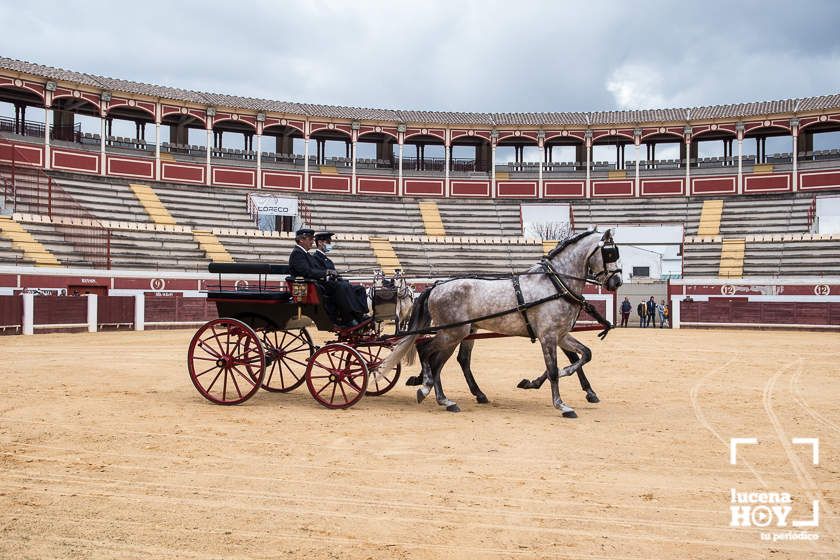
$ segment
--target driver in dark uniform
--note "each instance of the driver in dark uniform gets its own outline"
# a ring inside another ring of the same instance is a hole
[[[337,325],[344,327],[357,325],[364,317],[365,308],[361,310],[357,300],[354,288],[349,282],[340,278],[332,262],[327,259],[332,266],[329,268],[317,258],[308,252],[313,246],[315,234],[314,230],[307,228],[297,230],[295,240],[296,244],[289,257],[289,263],[290,275],[318,281],[323,294],[327,296],[324,303],[326,311]]]

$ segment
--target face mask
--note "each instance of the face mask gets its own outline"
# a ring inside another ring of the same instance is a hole
[[[326,244],[324,248],[324,252],[327,253],[331,252],[333,248],[333,245],[329,243],[327,244]]]

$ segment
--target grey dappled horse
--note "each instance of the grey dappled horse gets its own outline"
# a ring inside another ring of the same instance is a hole
[[[610,230],[602,234],[592,230],[576,235],[562,242],[542,261],[524,273],[512,276],[519,281],[524,303],[547,300],[525,311],[534,334],[540,342],[547,371],[540,378],[519,384],[522,388],[540,387],[546,378],[551,382],[552,403],[566,417],[576,417],[575,411],[563,402],[559,393],[559,377],[572,375],[591,359],[591,350],[569,334],[582,308],[583,300],[580,295],[587,279],[613,291],[621,285],[618,251]],[[510,336],[530,336],[524,315],[518,311],[504,313],[517,308],[518,301],[510,279],[457,278],[434,285],[421,294],[413,305],[408,332],[426,328],[430,325],[443,326],[428,342],[415,347],[418,334],[406,336],[396,346],[377,371],[390,371],[405,355],[411,363],[416,348],[423,364],[423,384],[417,392],[418,402],[422,401],[434,387],[438,403],[451,411],[459,411],[458,405],[444,396],[440,380],[441,369],[459,344],[475,327]],[[560,372],[557,365],[557,345],[574,361]],[[472,379],[471,387],[479,402],[487,401]],[[473,321],[494,314],[500,316]],[[469,349],[464,353],[468,359]]]

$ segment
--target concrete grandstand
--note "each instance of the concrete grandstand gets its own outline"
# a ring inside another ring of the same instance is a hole
[[[298,199],[305,224],[337,232],[341,250],[336,260],[347,270],[400,269],[424,281],[465,272],[507,272],[525,269],[543,254],[545,240],[524,237],[520,206],[524,202],[568,203],[572,230],[596,226],[682,226],[680,281],[668,294],[676,301],[692,295],[685,285],[719,286],[726,297],[732,285],[806,285],[823,313],[808,325],[840,328],[840,304],[833,300],[840,288],[840,232],[820,231],[815,211],[817,198],[840,196],[840,151],[821,145],[840,134],[840,95],[705,107],[585,113],[459,113],[325,106],[204,93],[104,77],[0,58],[0,102],[14,106],[13,119],[0,119],[0,162],[4,215],[0,217],[0,260],[6,296],[28,288],[73,291],[73,286],[104,287],[101,295],[167,291],[165,278],[186,282],[179,292],[199,292],[208,262],[284,262],[293,242],[288,223],[283,231],[261,231],[248,211],[248,194],[265,192]],[[130,138],[111,135],[114,120],[133,122],[137,133]],[[77,121],[79,115],[99,118],[99,132],[84,131]],[[145,287],[117,287],[113,270]],[[768,155],[766,145],[788,147]]]

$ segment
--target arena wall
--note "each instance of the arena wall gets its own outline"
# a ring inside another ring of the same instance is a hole
[[[710,278],[672,280],[669,285],[669,298],[671,302],[673,328],[735,327],[742,328],[776,328],[840,330],[840,277],[828,278],[781,279],[777,278],[724,279]]]

